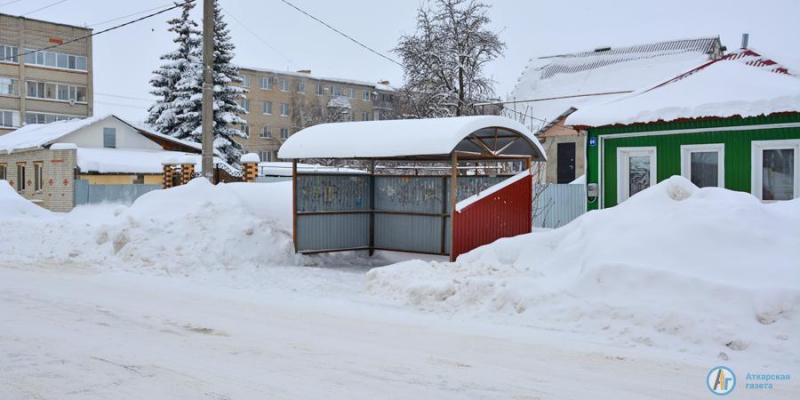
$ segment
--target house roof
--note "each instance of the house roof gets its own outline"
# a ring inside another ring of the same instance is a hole
[[[157,132],[148,127],[126,121],[112,114],[97,116],[81,119],[76,119],[65,121],[58,121],[46,124],[28,124],[7,134],[0,136],[0,152],[9,153],[20,150],[45,147],[65,136],[81,129],[108,118],[114,118],[138,131],[142,134],[164,146],[164,142],[171,142],[177,150],[189,152],[198,152],[202,150],[200,144],[174,138]]]
[[[159,150],[129,149],[83,148],[77,148],[77,165],[79,170],[84,173],[99,173],[104,174],[115,173],[138,174],[158,174],[163,173],[163,163],[174,162],[195,162],[196,173],[202,172],[201,154],[192,154],[180,152]],[[214,157],[214,164],[224,164],[230,168],[228,164],[218,157]]]
[[[446,157],[455,150],[482,153],[482,149],[477,141],[483,141],[487,147],[499,150],[504,154],[529,155],[538,160],[545,160],[544,152],[536,137],[521,124],[508,118],[496,116],[472,116],[465,117],[337,123],[317,125],[301,130],[289,138],[281,147],[278,154],[280,158],[292,159],[307,158],[381,158],[427,156]],[[507,134],[495,137],[495,127]]]
[[[652,88],[618,99],[578,110],[567,118],[566,124],[578,127],[592,127],[641,123],[662,122],[690,119],[765,116],[776,113],[800,112],[800,79],[785,72],[774,64],[759,62],[749,62],[748,57],[731,56],[711,63]]]
[[[512,92],[511,99],[516,104],[505,107],[533,119],[534,130],[540,130],[554,123],[572,108],[579,109],[588,105],[620,98],[635,91],[659,83],[702,65],[710,60],[720,47],[718,36],[697,39],[677,40],[618,48],[605,49],[531,59]]]

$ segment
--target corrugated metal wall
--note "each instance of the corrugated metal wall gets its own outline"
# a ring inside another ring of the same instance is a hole
[[[296,198],[297,202],[297,252],[333,250],[355,248],[365,248],[369,246],[370,190],[370,176],[330,175],[317,175],[303,174],[297,176]]]
[[[162,185],[145,185],[141,184],[121,185],[94,185],[84,180],[77,179],[75,182],[75,206],[88,204],[111,203],[117,203],[129,205],[133,203],[136,199],[148,192],[161,189]]]
[[[370,234],[373,234],[374,248],[378,249],[440,254],[449,254],[450,245],[449,222],[450,205],[449,198],[450,176],[402,176],[326,175],[301,174],[297,176],[297,251],[310,252],[349,249],[370,248]],[[504,180],[507,177],[473,176],[458,177],[458,200],[461,200]],[[374,207],[372,207],[370,182],[374,182]],[[370,215],[374,212],[374,230],[370,231]]]
[[[453,232],[453,252],[450,259],[454,259],[460,255],[480,246],[491,243],[498,239],[531,232],[532,194],[532,176],[527,176],[468,206],[455,214]]]
[[[585,185],[581,184],[537,184],[534,189],[533,210],[533,226],[537,228],[557,228],[565,225],[586,212],[586,198]]]

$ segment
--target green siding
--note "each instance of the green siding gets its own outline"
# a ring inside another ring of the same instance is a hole
[[[750,193],[751,187],[751,141],[759,140],[800,139],[800,128],[781,128],[779,129],[760,129],[740,131],[656,135],[622,138],[606,138],[603,143],[604,163],[602,194],[605,196],[604,207],[610,207],[617,204],[617,167],[616,152],[619,147],[656,147],[657,170],[656,175],[659,182],[672,176],[681,174],[680,149],[681,145],[722,143],[725,147],[725,188]],[[627,127],[608,127],[589,130],[589,139],[596,138],[615,133],[645,132],[673,129],[698,129],[715,127],[794,122],[800,121],[800,115],[785,115],[776,117],[765,117],[745,119],[728,119],[675,124],[643,125]],[[598,162],[599,138],[598,145],[587,149],[587,183],[598,183]],[[599,201],[588,205],[588,209],[598,209]],[[641,130],[648,126],[650,130]]]

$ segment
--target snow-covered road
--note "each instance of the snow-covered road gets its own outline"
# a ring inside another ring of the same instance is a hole
[[[81,268],[0,266],[0,394],[1,398],[88,399],[200,398],[223,399],[271,398],[502,398],[535,399],[562,398],[693,398],[704,399],[710,396],[702,381],[709,367],[688,357],[680,361],[666,353],[644,354],[632,349],[611,348],[572,339],[568,334],[497,325],[400,309],[362,297],[363,271],[329,271],[304,268],[298,278],[307,283],[320,273],[328,281],[333,274],[341,288],[353,284],[351,293],[325,294],[232,285],[187,277],[164,277],[120,271],[97,271]],[[790,392],[772,392],[777,398]]]

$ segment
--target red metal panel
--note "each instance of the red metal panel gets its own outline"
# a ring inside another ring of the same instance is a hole
[[[532,226],[532,199],[533,193],[531,176],[528,176],[501,189],[494,193],[471,204],[458,212],[454,212],[451,260],[478,247],[491,243],[501,238],[514,236],[531,232]]]

